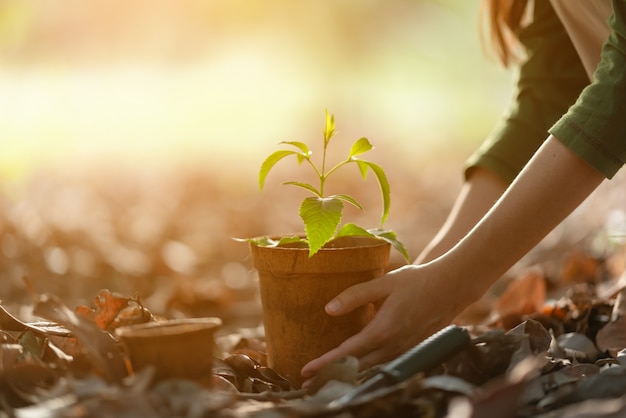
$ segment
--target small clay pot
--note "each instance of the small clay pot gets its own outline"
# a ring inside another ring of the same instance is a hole
[[[155,371],[154,381],[173,378],[202,379],[210,375],[213,362],[215,344],[214,339],[214,333],[222,323],[220,318],[191,318],[153,322],[117,328],[116,333],[124,345],[134,371],[136,372],[148,366],[154,366]]]

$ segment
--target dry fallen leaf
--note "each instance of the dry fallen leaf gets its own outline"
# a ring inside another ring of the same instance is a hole
[[[69,329],[85,348],[94,365],[103,375],[108,377],[113,382],[119,383],[129,373],[119,345],[108,332],[102,330],[93,322],[81,316],[77,315],[63,304],[58,298],[52,295],[42,295],[35,305],[33,311],[35,315],[54,321]]]
[[[107,289],[101,289],[98,294],[94,299],[95,308],[92,308],[82,305],[75,308],[75,314],[84,316],[96,323],[100,329],[112,331],[116,328],[127,325],[143,323],[148,322],[153,319],[149,311],[143,307],[139,298],[131,298],[113,293]]]
[[[539,311],[545,302],[546,294],[546,288],[545,279],[542,274],[535,269],[528,271],[523,275],[513,280],[498,299],[494,305],[490,322],[494,324],[504,320],[508,317],[521,317]]]
[[[99,350],[98,334],[85,327],[78,342],[62,324],[51,322],[26,323],[0,315],[2,359],[10,364],[0,372],[0,409],[9,416],[144,416],[167,417],[175,414],[232,418],[262,417],[267,418],[359,418],[404,416],[470,418],[473,405],[485,400],[476,394],[490,392],[489,410],[504,416],[514,410],[519,418],[623,417],[626,400],[620,377],[607,376],[626,363],[626,351],[603,353],[603,347],[620,348],[621,321],[613,315],[620,310],[611,302],[626,280],[605,282],[624,273],[626,246],[613,243],[600,257],[594,240],[593,255],[584,245],[560,242],[562,251],[544,265],[530,266],[542,279],[525,274],[513,281],[500,300],[495,322],[483,322],[493,306],[492,292],[462,318],[473,329],[474,349],[411,383],[370,397],[354,408],[329,411],[327,402],[353,385],[332,380],[313,396],[281,386],[281,381],[267,365],[256,284],[248,269],[247,247],[230,244],[230,236],[252,236],[251,231],[266,231],[276,221],[274,208],[259,208],[252,193],[225,187],[204,165],[202,169],[163,175],[153,172],[137,181],[131,172],[120,170],[107,176],[79,174],[68,184],[50,173],[34,179],[18,201],[0,198],[0,264],[0,295],[14,312],[29,316],[31,300],[14,273],[25,271],[32,282],[31,295],[40,290],[56,295],[69,307],[97,293],[95,304],[84,312],[107,330],[140,319],[143,307],[122,294],[140,292],[143,302],[162,317],[217,316],[233,322],[219,355],[247,355],[255,366],[236,372],[228,365],[214,369],[211,390],[221,394],[209,400],[204,389],[179,382],[156,389],[148,372],[120,379],[120,383],[106,378],[85,353]],[[557,337],[570,333],[580,334],[599,346],[598,360],[572,354],[581,347],[566,350],[558,345]],[[177,249],[193,253],[198,263],[193,275],[186,275],[174,257],[170,243],[180,243]],[[531,368],[521,394],[515,376],[530,355],[544,357]],[[433,231],[424,229],[426,212],[422,212],[411,239],[426,242]],[[412,188],[397,196],[413,203],[415,190],[423,201],[434,202],[438,195],[423,196],[428,190]],[[549,284],[550,296],[562,298],[541,304],[541,284]],[[21,404],[17,411],[6,405],[9,397]],[[546,356],[546,329],[553,346]],[[438,216],[445,211],[445,203],[437,203],[442,210],[430,211]],[[31,339],[28,329],[48,340]],[[615,398],[580,400],[609,394]],[[109,295],[98,294],[102,288],[115,290]],[[80,343],[93,339],[87,348]],[[303,408],[288,408],[293,402]],[[115,304],[129,299],[127,306]],[[20,351],[29,358],[16,357]],[[591,380],[591,390],[583,382]],[[238,191],[235,197],[226,191]]]
[[[618,352],[626,347],[626,288],[622,288],[616,296],[611,315],[610,321],[603,327],[599,330],[596,336],[596,344],[601,351],[608,351],[614,355]]]
[[[357,358],[349,356],[334,361],[327,365],[316,375],[307,388],[307,393],[314,394],[323,387],[330,381],[335,381],[352,384],[352,385],[356,384],[359,368],[359,363]]]

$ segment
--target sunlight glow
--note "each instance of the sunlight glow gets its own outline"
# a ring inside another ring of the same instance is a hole
[[[123,2],[96,2],[93,9],[77,2],[72,12],[44,5],[25,4],[12,0],[0,12],[7,36],[0,44],[0,55],[7,64],[0,72],[0,176],[15,174],[45,163],[86,162],[105,159],[144,162],[190,158],[218,164],[251,161],[281,140],[306,133],[316,125],[328,107],[344,121],[343,132],[372,133],[399,146],[399,140],[413,153],[427,152],[433,144],[448,140],[479,141],[503,100],[502,85],[493,85],[493,67],[488,79],[482,72],[494,64],[484,62],[473,32],[460,41],[451,31],[475,31],[475,5],[455,6],[444,1],[410,3],[394,0],[393,4],[344,0],[330,6],[308,1],[286,7],[274,0],[263,7],[247,0],[232,2],[189,2],[182,6],[138,2],[132,7]],[[476,64],[459,79],[449,65],[459,48],[474,50]],[[434,42],[432,35],[434,19],[443,32]],[[492,103],[485,101],[484,91],[489,85],[494,94]],[[466,104],[482,99],[479,109]]]

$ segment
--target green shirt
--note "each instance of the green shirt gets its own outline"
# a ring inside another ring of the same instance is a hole
[[[613,177],[626,161],[626,0],[613,0],[613,13],[609,21],[611,31],[607,40],[603,45],[600,63],[594,73],[594,80],[582,93],[576,102],[569,110],[548,132],[561,140],[567,147],[594,167],[608,178]]]
[[[611,34],[603,49],[601,61],[591,84],[580,60],[565,30],[548,1],[535,2],[533,21],[519,32],[520,41],[526,49],[526,59],[519,69],[515,98],[503,120],[498,124],[482,145],[467,161],[466,177],[476,165],[489,168],[510,183],[546,138],[549,132],[561,140],[566,146],[609,178],[616,173],[626,160],[626,93],[625,88],[626,23],[626,0],[613,0],[614,11],[610,20]]]

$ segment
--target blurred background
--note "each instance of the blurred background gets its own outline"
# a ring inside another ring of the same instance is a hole
[[[412,159],[433,151],[475,147],[507,101],[509,76],[485,58],[478,41],[478,1],[395,0],[391,2],[344,0],[333,2],[304,1],[290,4],[280,1],[192,1],[169,3],[106,1],[85,2],[71,1],[62,7],[45,3],[4,0],[0,4],[0,52],[3,64],[0,73],[2,152],[2,174],[14,177],[48,162],[99,161],[109,157],[131,164],[193,159],[206,165],[227,159],[254,165],[279,139],[316,134],[325,108],[336,114],[342,131],[348,136],[369,135],[389,152]]]
[[[53,292],[65,297],[70,305],[90,300],[100,288],[141,295],[153,309],[173,316],[211,314],[249,316],[256,300],[255,279],[245,245],[230,238],[301,230],[296,208],[303,195],[280,184],[287,180],[308,180],[293,164],[284,161],[268,179],[267,189],[260,194],[256,176],[262,160],[283,140],[320,141],[325,108],[335,115],[338,134],[333,158],[341,159],[355,139],[366,135],[376,148],[367,156],[385,167],[392,186],[392,209],[388,223],[415,257],[443,221],[462,180],[461,165],[494,124],[509,100],[512,75],[487,57],[479,41],[478,0],[396,0],[276,1],[225,0],[169,2],[105,0],[55,3],[14,0],[0,0],[0,300],[16,304],[28,301],[29,293]],[[340,182],[369,209],[364,213],[346,212],[357,222],[377,226],[381,202],[371,178],[362,183],[356,170]],[[394,254],[393,265],[401,263],[400,255]]]

